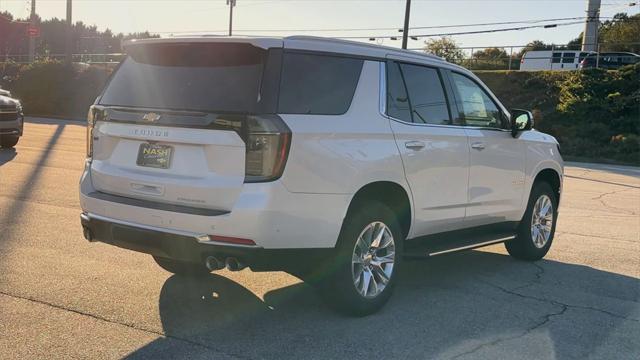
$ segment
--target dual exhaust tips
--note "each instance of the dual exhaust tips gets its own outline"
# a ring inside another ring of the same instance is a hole
[[[230,271],[238,271],[242,270],[248,266],[234,257],[228,257],[225,259],[219,257],[213,256],[208,256],[205,261],[205,265],[210,271],[219,270],[225,268]]]

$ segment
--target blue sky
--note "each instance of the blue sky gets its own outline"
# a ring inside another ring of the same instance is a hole
[[[238,0],[234,13],[234,26],[237,34],[277,35],[308,34],[327,36],[357,36],[400,35],[396,30],[336,31],[306,32],[301,30],[317,29],[392,28],[402,26],[405,0]],[[116,32],[150,31],[165,34],[171,33],[220,30],[222,35],[228,25],[228,7],[225,0],[74,0],[74,20],[97,25],[99,29],[109,28]],[[576,17],[585,16],[586,0],[413,0],[411,26],[431,26]],[[462,46],[522,45],[536,39],[551,43],[562,44],[576,37],[583,29],[582,23],[550,29],[535,29],[498,33],[457,36],[453,38]],[[37,0],[37,13],[44,18],[64,18],[66,0]],[[640,6],[630,7],[626,5],[632,0],[602,0],[601,16],[609,17],[618,12],[638,13]],[[0,0],[0,10],[7,11],[18,17],[25,17],[28,13],[29,0]],[[518,26],[514,25],[496,25],[483,27],[412,30],[414,34],[426,34]],[[422,47],[423,40],[410,41],[409,47]],[[384,40],[384,45],[399,46],[401,41]],[[268,30],[292,29],[288,31],[268,32]]]

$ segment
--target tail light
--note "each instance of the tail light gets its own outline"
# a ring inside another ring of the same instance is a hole
[[[245,138],[246,146],[245,177],[245,182],[266,182],[278,179],[283,173],[287,159],[291,141],[291,131],[279,116],[273,115],[266,115],[264,116],[251,116],[247,117]]]
[[[94,104],[89,109],[87,117],[86,132],[86,158],[92,158],[93,148],[93,128],[95,121],[95,115],[96,109]]]
[[[86,134],[86,154],[87,158],[92,158],[93,152],[93,129],[96,122],[103,119],[104,115],[104,108],[100,106],[96,105],[92,105],[89,109],[87,117]]]

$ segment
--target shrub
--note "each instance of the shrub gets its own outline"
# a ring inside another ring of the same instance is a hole
[[[20,99],[27,115],[58,116],[72,118],[85,118],[88,109],[102,89],[110,73],[109,69],[91,66],[80,67],[76,66],[70,66],[54,61],[44,61],[26,65],[5,65],[2,69],[3,87],[7,87],[15,97]]]
[[[525,108],[533,111],[537,129],[551,134],[557,138],[566,157],[599,160],[611,160],[619,162],[640,164],[639,134],[640,128],[640,63],[614,71],[599,70],[556,72],[549,71],[533,72],[481,72],[477,73],[508,108]]]

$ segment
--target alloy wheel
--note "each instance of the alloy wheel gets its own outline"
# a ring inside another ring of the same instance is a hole
[[[393,235],[389,227],[381,221],[373,222],[366,226],[357,239],[352,255],[352,269],[353,283],[359,294],[365,298],[374,298],[383,292],[391,278],[393,271],[396,253],[395,252],[395,243]]]
[[[553,208],[553,204],[548,195],[541,195],[535,202],[532,214],[531,231],[531,235],[534,245],[538,248],[543,248],[547,243],[550,237],[552,229],[554,212]]]

